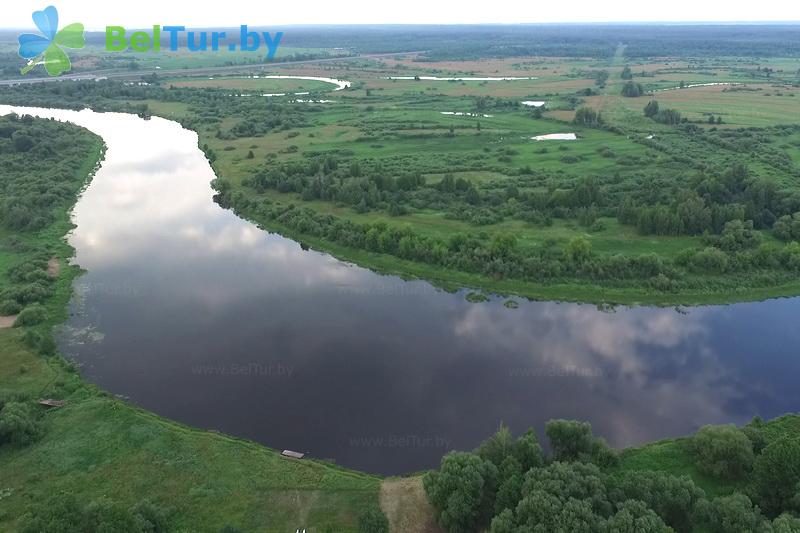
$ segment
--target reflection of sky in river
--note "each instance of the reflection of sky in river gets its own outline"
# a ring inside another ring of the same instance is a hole
[[[447,448],[472,448],[503,421],[518,432],[556,417],[586,419],[615,446],[686,433],[705,423],[744,422],[756,413],[768,417],[799,409],[800,397],[794,382],[798,373],[797,299],[687,310],[640,308],[603,312],[590,305],[529,302],[515,310],[504,308],[502,298],[475,305],[464,301],[464,292],[448,294],[420,281],[407,282],[348,265],[279,236],[266,233],[212,203],[211,170],[197,147],[196,135],[162,119],[143,120],[127,115],[57,112],[103,136],[109,147],[103,166],[75,209],[76,229],[69,240],[77,250],[77,262],[89,272],[75,283],[78,295],[61,345],[84,365],[84,374],[110,391],[131,397],[137,404],[182,421],[251,438],[277,448],[292,448],[367,470],[394,473],[430,467]]]

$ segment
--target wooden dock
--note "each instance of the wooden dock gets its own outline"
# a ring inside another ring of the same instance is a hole
[[[301,459],[306,455],[303,453],[297,452],[289,450],[283,450],[280,455],[287,457],[295,459]]]
[[[51,408],[57,408],[65,406],[68,402],[65,400],[45,399],[41,399],[38,401],[39,405]]]

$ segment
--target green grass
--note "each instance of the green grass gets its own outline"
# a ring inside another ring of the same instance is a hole
[[[12,527],[31,504],[61,492],[76,494],[87,501],[103,496],[119,502],[132,504],[146,498],[172,510],[175,528],[196,531],[216,531],[228,523],[246,530],[284,532],[296,527],[311,527],[310,531],[319,531],[326,525],[335,526],[337,531],[355,531],[358,510],[376,502],[380,480],[372,476],[348,471],[317,461],[293,461],[257,444],[175,424],[85,386],[72,395],[70,405],[45,414],[45,438],[30,446],[20,449],[5,447],[0,450],[0,464],[3,474],[0,489],[11,489],[11,495],[0,500],[0,528]]]
[[[271,79],[227,76],[223,77],[216,76],[214,77],[179,77],[166,79],[164,83],[168,86],[191,88],[200,88],[205,87],[271,93],[307,92],[328,91],[334,89],[335,85],[326,82],[311,80],[283,79]]]
[[[620,454],[620,464],[610,472],[617,472],[641,470],[649,470],[662,471],[676,476],[687,475],[710,496],[726,495],[738,490],[743,492],[746,488],[745,482],[732,482],[709,476],[700,472],[696,467],[693,459],[687,448],[687,438],[675,438],[649,443],[639,447],[628,448]],[[796,438],[800,431],[800,414],[788,414],[766,422],[763,432],[768,444],[783,437]]]

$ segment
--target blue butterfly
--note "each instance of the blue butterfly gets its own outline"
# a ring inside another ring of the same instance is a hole
[[[34,12],[32,18],[42,35],[34,34],[23,34],[19,36],[19,55],[29,60],[29,65],[22,69],[21,73],[25,74],[39,64],[44,64],[47,71],[51,76],[56,76],[71,69],[70,60],[60,47],[73,48],[83,48],[85,44],[83,24],[78,23],[70,24],[58,32],[58,14],[55,7],[49,6],[43,10]],[[35,60],[42,56],[41,63]]]

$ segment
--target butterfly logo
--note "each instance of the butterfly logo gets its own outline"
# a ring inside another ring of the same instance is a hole
[[[27,65],[21,69],[21,74],[26,74],[39,65],[44,65],[45,69],[50,76],[57,76],[71,69],[71,62],[62,48],[78,49],[85,47],[84,26],[80,23],[71,24],[58,31],[58,13],[55,7],[49,6],[43,10],[34,12],[32,18],[37,28],[41,31],[41,35],[25,33],[19,36],[19,55],[28,60]]]

